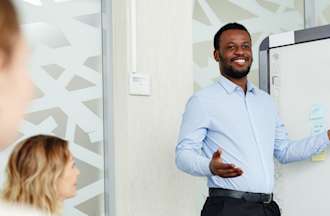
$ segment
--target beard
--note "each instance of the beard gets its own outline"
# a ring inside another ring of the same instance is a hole
[[[223,57],[221,57],[219,58],[223,61],[219,61],[220,67],[221,65],[223,66],[223,70],[222,73],[226,76],[230,78],[236,79],[240,79],[247,76],[249,74],[251,65],[252,63],[245,69],[240,70],[236,70],[230,65],[225,62]]]
[[[223,69],[224,69],[223,71],[224,75],[225,75],[231,78],[236,79],[240,79],[247,76],[249,74],[250,68],[252,66],[250,66],[244,70],[235,70],[232,66],[224,65]]]

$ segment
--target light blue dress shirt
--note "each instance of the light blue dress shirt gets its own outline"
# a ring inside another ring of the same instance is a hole
[[[221,75],[216,83],[196,93],[189,99],[184,113],[177,146],[176,149],[176,163],[178,168],[187,173],[197,176],[207,176],[208,180],[208,187],[217,187],[243,191],[269,193],[273,192],[274,178],[274,163],[273,156],[282,163],[285,163],[307,159],[312,155],[320,152],[330,143],[326,132],[297,141],[289,141],[287,132],[277,113],[275,104],[270,95],[257,88],[250,82],[248,82],[246,95],[240,87]],[[212,175],[209,168],[209,164],[213,154],[218,148],[222,149],[222,159],[224,163],[232,163],[243,170],[243,175],[238,177],[230,178],[223,178]]]

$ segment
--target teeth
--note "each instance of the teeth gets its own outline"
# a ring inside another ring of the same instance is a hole
[[[233,61],[238,63],[242,64],[245,63],[245,60],[243,59],[237,59]]]
[[[245,64],[245,59],[237,59],[233,61],[238,64],[243,65]]]

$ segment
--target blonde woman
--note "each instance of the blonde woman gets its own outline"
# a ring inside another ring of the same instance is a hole
[[[77,179],[79,172],[76,166],[73,158],[68,148],[68,142],[58,137],[46,135],[36,135],[25,140],[17,145],[13,151],[10,157],[7,168],[7,178],[3,192],[3,200],[13,203],[21,203],[32,206],[44,212],[48,215],[57,215],[61,213],[61,207],[65,199],[72,197],[76,194]]]

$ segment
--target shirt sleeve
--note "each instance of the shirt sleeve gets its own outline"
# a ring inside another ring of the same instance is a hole
[[[279,160],[282,163],[286,163],[303,160],[310,158],[311,156],[320,152],[325,149],[325,148],[330,142],[326,131],[319,134],[295,141],[289,140],[287,131],[283,123],[277,115],[276,125],[275,138],[274,154],[275,158]]]
[[[203,145],[203,141],[207,134],[209,122],[209,119],[207,114],[203,108],[197,96],[192,96],[189,100],[186,106],[185,112],[184,112],[180,130],[178,141],[176,148],[176,164],[179,169],[189,174],[197,176],[211,176],[212,174],[209,168],[210,159],[206,157],[202,151]]]

